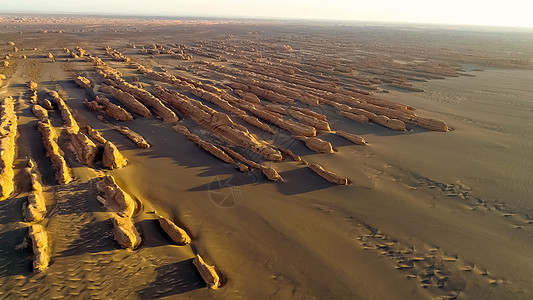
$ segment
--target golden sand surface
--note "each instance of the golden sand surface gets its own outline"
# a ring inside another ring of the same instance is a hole
[[[2,189],[13,181],[15,190],[0,202],[0,299],[47,299],[262,298],[407,299],[531,299],[533,278],[533,158],[533,39],[529,33],[481,31],[417,26],[369,26],[307,22],[207,20],[156,20],[89,17],[3,16],[0,20],[0,61],[2,112],[14,104],[17,132],[13,154],[9,141],[12,118],[2,116]],[[35,208],[42,197],[46,205],[42,220],[25,222],[29,196]]]

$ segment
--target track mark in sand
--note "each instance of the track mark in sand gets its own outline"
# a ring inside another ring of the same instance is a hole
[[[415,247],[403,242],[396,241],[391,239],[386,235],[375,228],[365,224],[360,223],[355,226],[358,235],[357,239],[363,248],[363,249],[377,252],[381,255],[386,257],[394,264],[394,268],[405,273],[408,279],[417,280],[420,286],[439,299],[456,299],[464,288],[465,288],[467,281],[461,273],[466,272],[474,272],[482,276],[486,276],[486,280],[487,284],[504,284],[505,280],[492,277],[489,272],[476,266],[464,262],[456,256],[448,254],[439,248],[427,246],[420,248]]]
[[[472,189],[464,184],[460,181],[454,184],[448,184],[432,180],[428,178],[412,174],[410,174],[413,184],[409,188],[415,190],[422,188],[430,189],[438,192],[441,196],[458,199],[470,207],[474,211],[487,211],[496,212],[506,218],[514,219],[524,225],[533,224],[533,219],[529,214],[521,215],[506,209],[507,204],[496,200],[487,200],[477,197],[473,194]],[[524,228],[520,225],[515,225],[515,228],[519,229]]]

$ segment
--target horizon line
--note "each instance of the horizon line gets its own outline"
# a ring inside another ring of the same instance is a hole
[[[13,14],[22,15],[33,15],[37,14],[41,15],[78,16],[84,16],[113,17],[117,18],[124,17],[135,17],[143,19],[150,18],[172,18],[173,20],[183,18],[213,19],[238,20],[289,21],[309,21],[314,22],[341,23],[345,22],[350,23],[362,23],[387,24],[391,25],[395,24],[410,25],[450,26],[473,27],[477,27],[499,29],[506,29],[533,30],[533,26],[483,24],[463,23],[435,23],[412,21],[395,21],[369,20],[361,19],[357,20],[353,19],[330,19],[294,17],[293,18],[269,16],[250,16],[228,15],[207,15],[185,14],[181,15],[161,14],[151,14],[129,13],[116,12],[112,13],[102,12],[61,12],[39,11],[27,11],[5,10],[0,10],[0,16]]]

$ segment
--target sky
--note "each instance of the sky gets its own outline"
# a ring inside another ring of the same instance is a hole
[[[533,28],[533,1],[529,0],[373,0],[267,0],[260,1],[254,0],[152,0],[148,1],[128,0],[92,0],[84,1],[62,0],[13,0],[0,0],[0,12],[33,12],[101,14],[108,14],[174,16],[221,17],[247,17],[293,19],[308,19],[395,22],[480,25],[523,27]]]

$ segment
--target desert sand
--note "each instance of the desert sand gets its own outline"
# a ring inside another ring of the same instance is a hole
[[[177,20],[122,18],[0,15],[0,94],[2,163],[0,213],[0,298],[5,299],[148,299],[161,298],[286,299],[290,298],[363,299],[531,299],[533,295],[533,158],[533,39],[530,32],[451,27],[348,24],[247,20]]]

